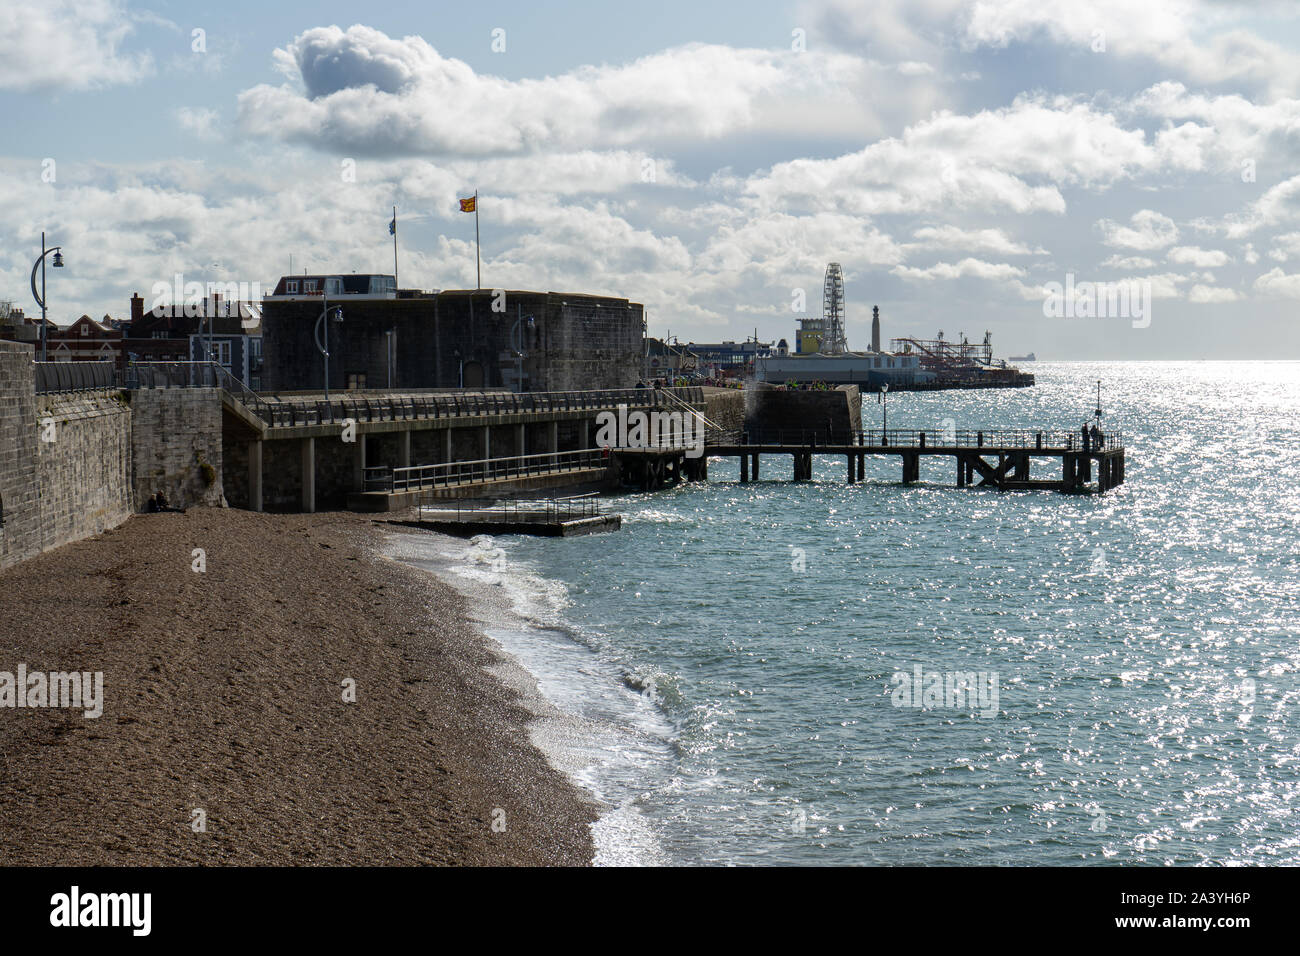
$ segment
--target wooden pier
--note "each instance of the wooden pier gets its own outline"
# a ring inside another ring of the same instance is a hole
[[[1122,435],[1107,433],[1099,443],[1085,439],[1081,433],[1023,430],[959,431],[890,429],[834,434],[811,432],[777,432],[741,434],[737,442],[708,444],[707,455],[739,458],[741,483],[759,480],[761,455],[792,455],[795,481],[811,479],[813,455],[837,455],[845,457],[847,484],[864,479],[866,456],[899,456],[903,483],[919,482],[922,456],[940,456],[954,458],[957,488],[993,487],[1002,490],[1051,490],[1074,493],[1092,491],[1103,493],[1124,483],[1125,451]],[[1031,478],[1031,464],[1034,458],[1060,461],[1060,478]]]
[[[621,516],[607,511],[595,493],[555,498],[529,499],[497,499],[444,501],[425,493],[418,504],[415,520],[407,523],[414,526],[465,537],[481,534],[521,534],[552,537],[566,537],[617,530],[621,527]]]

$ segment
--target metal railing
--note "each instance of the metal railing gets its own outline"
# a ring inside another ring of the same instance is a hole
[[[379,467],[365,469],[365,491],[406,492],[499,480],[608,467],[610,453],[605,449],[578,450],[394,468]]]
[[[120,376],[121,386],[126,389],[149,388],[222,388],[253,414],[270,425],[271,407],[264,399],[220,364],[204,361],[180,361],[176,362],[130,362]]]
[[[385,395],[331,396],[330,402],[312,397],[284,396],[265,393],[259,397],[269,406],[272,427],[315,425],[349,418],[357,422],[451,419],[511,414],[613,409],[621,405],[643,408],[667,407],[679,401],[703,403],[702,390],[696,386],[671,389],[613,389],[526,393],[502,392],[452,392]]]
[[[111,389],[118,387],[117,372],[114,361],[33,362],[34,370],[35,393],[43,393]]]
[[[121,377],[122,388],[222,387],[270,427],[311,426],[343,421],[368,422],[463,418],[520,413],[615,409],[621,404],[639,408],[690,407],[690,403],[704,404],[703,389],[697,386],[660,389],[646,388],[582,390],[522,393],[503,391],[419,391],[397,394],[378,394],[368,391],[332,396],[327,403],[323,397],[255,392],[220,365],[209,362],[131,362]]]
[[[587,494],[554,498],[530,499],[459,499],[454,502],[439,501],[422,495],[417,506],[417,515],[420,520],[437,518],[460,521],[502,521],[555,523],[583,518],[604,516],[609,513],[601,503],[598,491]]]
[[[1003,449],[1047,451],[1057,453],[1064,451],[1114,451],[1124,448],[1122,432],[1104,432],[1101,447],[1095,447],[1091,439],[1085,444],[1081,433],[1075,431],[1018,429],[958,430],[941,428],[932,430],[908,429],[824,429],[745,429],[736,444],[753,445],[816,446],[864,446],[934,450],[987,448],[991,451]],[[727,444],[709,436],[708,445]]]

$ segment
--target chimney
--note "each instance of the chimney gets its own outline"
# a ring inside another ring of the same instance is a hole
[[[133,293],[131,300],[130,314],[132,324],[142,322],[144,314],[143,303],[143,298],[137,293]]]
[[[881,344],[880,335],[881,331],[880,326],[879,310],[878,306],[873,306],[872,335],[872,351],[879,353],[881,350],[880,346]]]

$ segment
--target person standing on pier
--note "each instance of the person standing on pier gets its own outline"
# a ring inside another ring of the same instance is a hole
[[[1087,421],[1084,421],[1081,428],[1082,451],[1086,452],[1089,451],[1089,426]]]

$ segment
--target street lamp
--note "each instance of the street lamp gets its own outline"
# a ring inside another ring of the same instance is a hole
[[[523,335],[520,327],[524,322],[530,330],[535,329],[535,320],[534,316],[523,317],[520,306],[519,316],[513,326],[511,334],[511,344],[516,360],[517,371],[516,386],[516,392],[523,393],[522,363],[526,354],[523,344]]]
[[[889,382],[883,382],[881,388],[882,420],[882,445],[888,445],[887,430],[887,400],[889,389]]]
[[[42,231],[42,253],[34,265],[31,276],[31,289],[34,297],[42,312],[41,337],[41,362],[47,361],[46,310],[46,286],[45,263],[46,256],[53,252],[52,268],[62,268],[64,264],[61,253],[61,247],[45,248],[45,233]],[[38,295],[36,288],[36,272],[39,267],[41,275],[41,289]]]
[[[326,320],[331,310],[327,302],[315,326],[314,333],[315,343],[323,358],[325,401],[328,409],[329,419],[332,424],[333,419],[329,396],[329,344],[328,331],[330,322]],[[329,320],[341,324],[343,320],[343,312],[341,307],[335,307],[333,316]],[[322,327],[324,335],[322,343]]]

